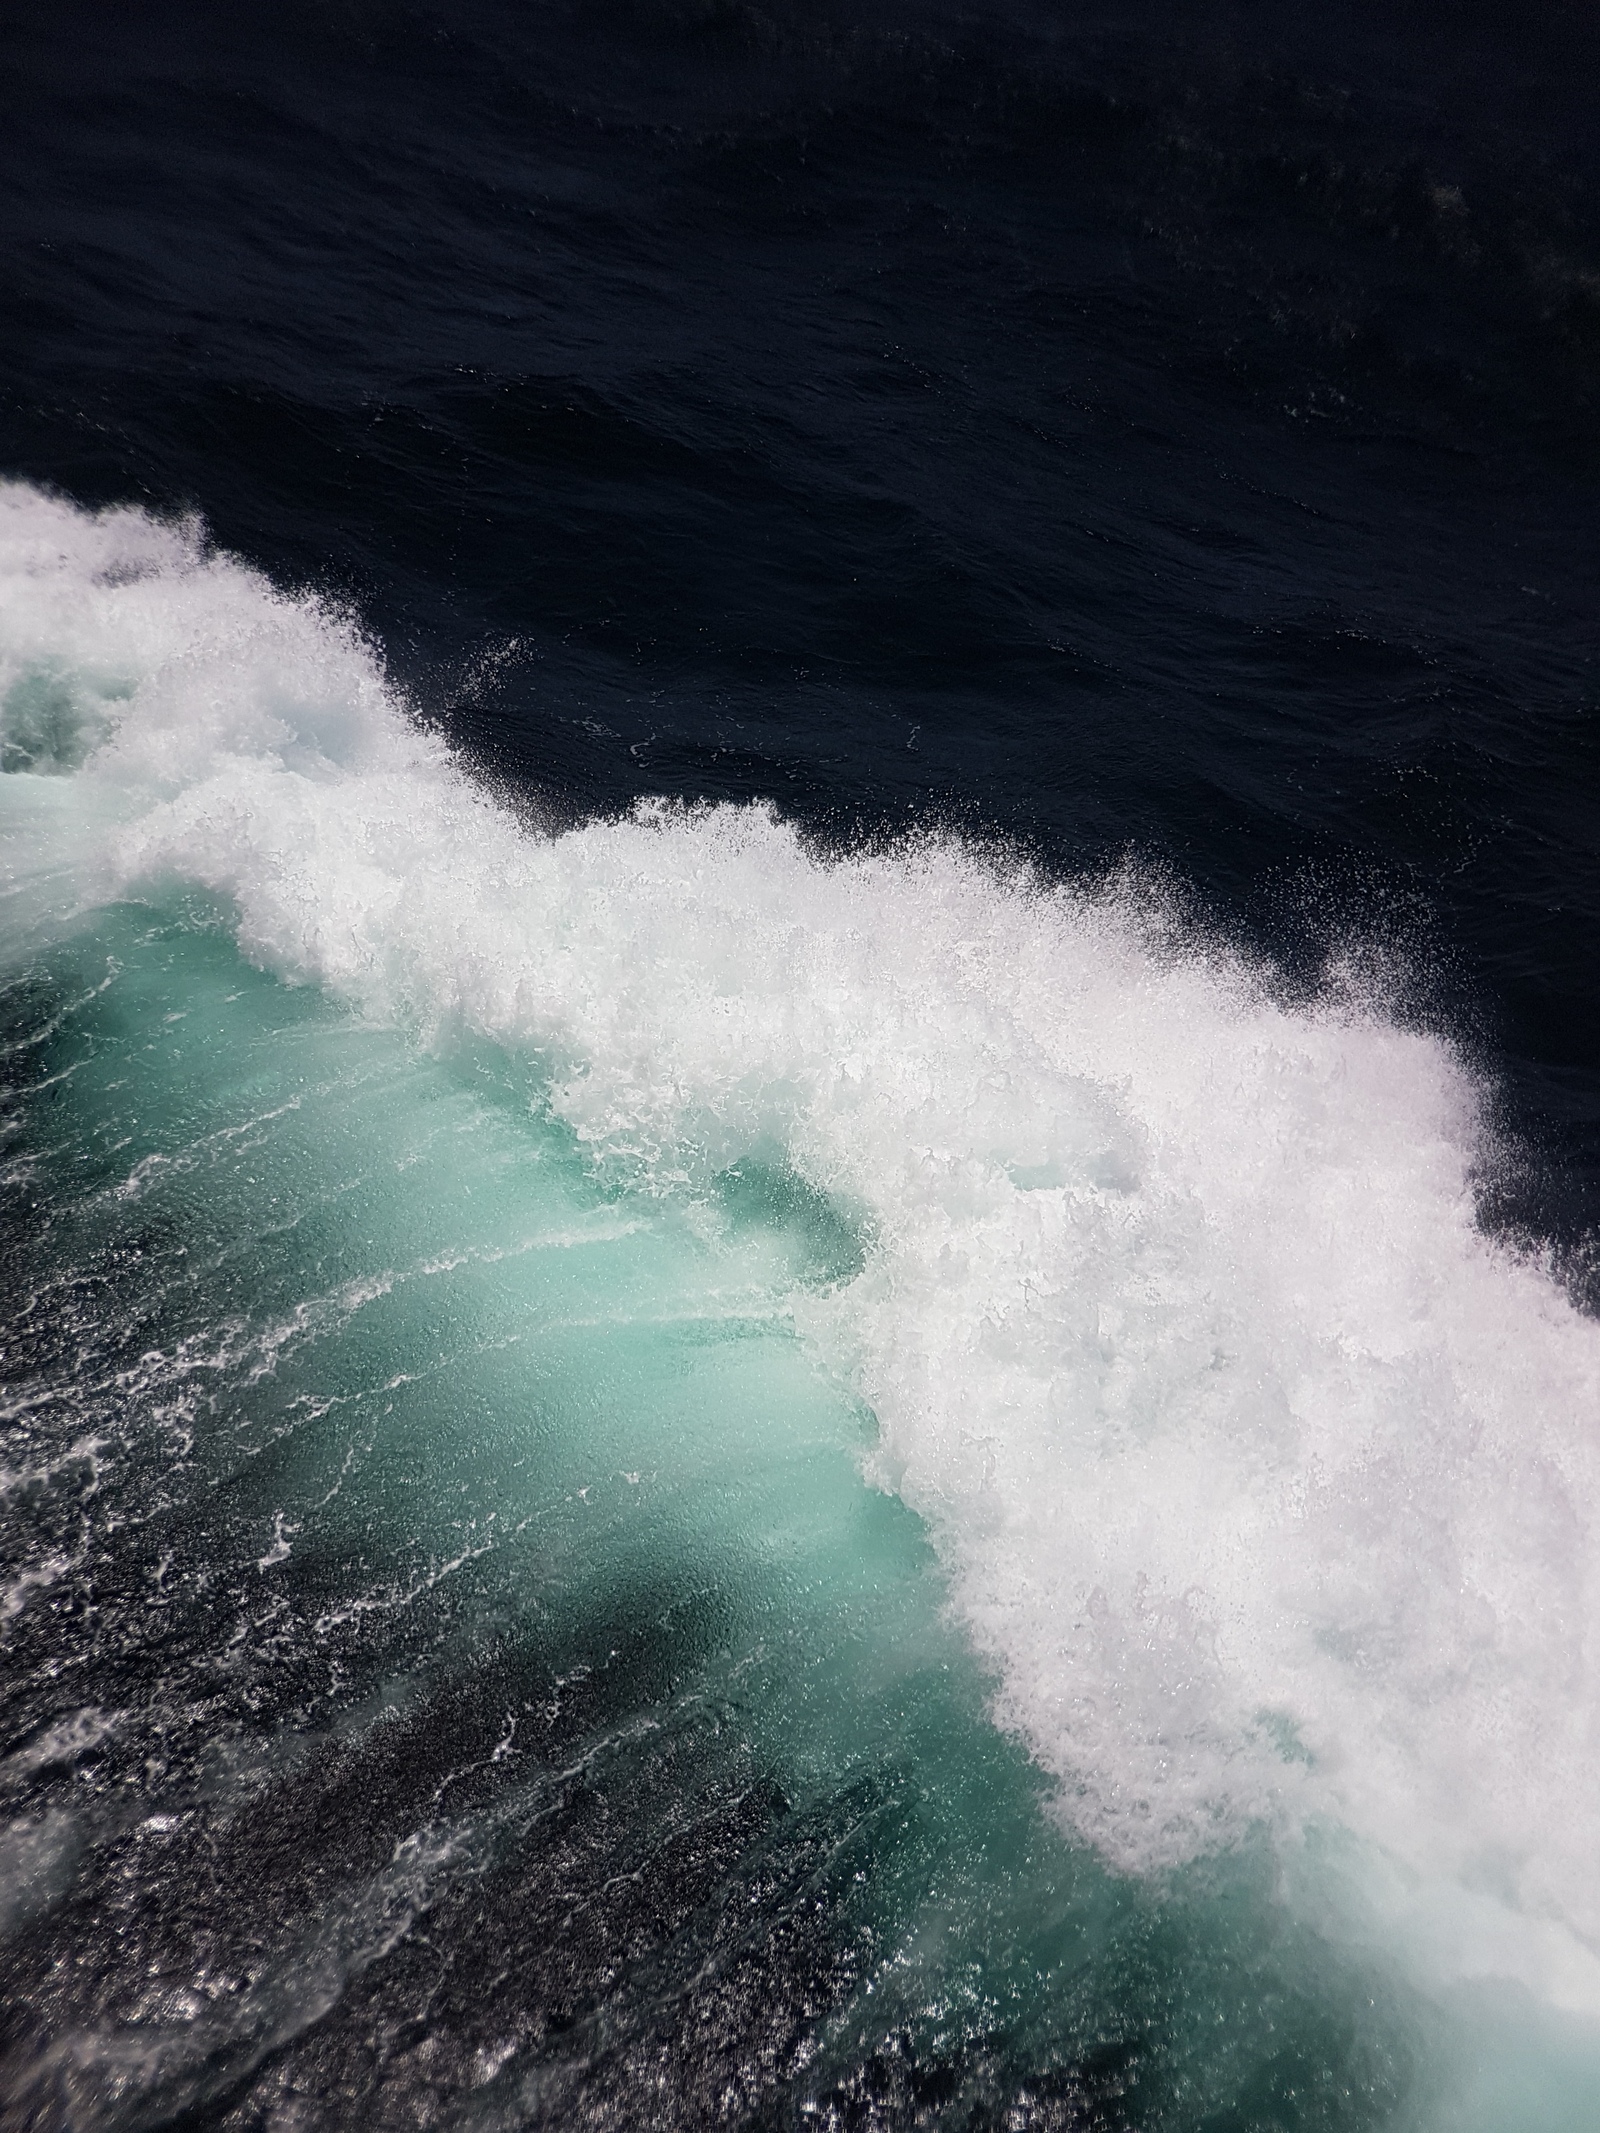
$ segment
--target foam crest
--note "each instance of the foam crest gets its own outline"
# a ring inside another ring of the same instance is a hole
[[[551,839],[529,834],[408,725],[351,626],[204,549],[197,532],[122,512],[90,517],[16,487],[0,493],[0,688],[48,670],[100,720],[71,786],[80,810],[115,822],[75,866],[84,899],[176,874],[231,897],[249,955],[440,1041],[459,1031],[538,1059],[556,1112],[635,1188],[713,1199],[714,1179],[742,1157],[783,1164],[858,1220],[871,1245],[859,1275],[793,1308],[879,1418],[871,1471],[927,1519],[964,1621],[997,1670],[999,1712],[1061,1781],[1061,1812],[1119,1867],[1158,1870],[1266,1824],[1285,1836],[1329,1820],[1526,1932],[1499,1965],[1560,2003],[1600,2009],[1600,1649],[1600,1333],[1540,1270],[1486,1241],[1475,1226],[1476,1092],[1448,1048],[1345,992],[1291,1011],[1245,965],[1185,935],[1148,887],[1055,887],[937,842],[823,862],[764,810],[653,808]],[[7,802],[15,871],[66,837],[61,812]]]

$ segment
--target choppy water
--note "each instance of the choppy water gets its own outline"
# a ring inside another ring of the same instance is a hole
[[[15,302],[0,325],[0,834],[4,839],[6,1399],[0,1482],[3,2122],[30,2127],[453,2125],[1585,2129],[1600,2091],[1600,1329],[1589,1307],[1600,1162],[1593,551],[1594,224],[1582,19],[1551,16],[1506,46],[1480,21],[936,17],[482,8],[27,22],[12,43]]]

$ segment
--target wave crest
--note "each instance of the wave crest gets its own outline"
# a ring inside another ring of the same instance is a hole
[[[869,1471],[925,1517],[968,1630],[996,1668],[998,1712],[1060,1780],[1061,1814],[1120,1868],[1158,1870],[1256,1830],[1334,1821],[1404,1864],[1562,1933],[1559,1963],[1535,1933],[1527,1976],[1599,2005],[1600,1805],[1591,1778],[1599,1743],[1600,1333],[1538,1268],[1487,1241],[1474,1219],[1478,1093],[1447,1044],[1397,1025],[1350,986],[1289,1008],[1246,964],[1185,933],[1147,884],[1054,886],[944,841],[825,860],[765,809],[641,807],[630,819],[540,837],[473,784],[394,702],[375,654],[348,622],[134,511],[90,516],[16,485],[0,493],[0,682],[8,707],[39,673],[100,720],[71,782],[79,812],[113,824],[71,860],[85,902],[173,874],[229,896],[249,955],[440,1042],[461,1031],[535,1060],[552,1109],[635,1188],[700,1196],[741,1159],[780,1166],[846,1211],[869,1248],[794,1306],[815,1342],[879,1418]],[[64,863],[64,815],[12,808],[12,871]],[[10,769],[71,768],[72,741]]]

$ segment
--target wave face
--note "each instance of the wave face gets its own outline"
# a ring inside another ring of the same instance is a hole
[[[178,2108],[319,2109],[315,2054],[343,2020],[384,2037],[361,2111],[399,2120],[446,2092],[513,2114],[635,2113],[650,2079],[692,2121],[729,2070],[661,2040],[709,1948],[747,2106],[857,2121],[890,2107],[956,2122],[1195,2124],[1248,2076],[1273,2095],[1331,2066],[1315,2124],[1579,2125],[1600,2005],[1599,1327],[1475,1222],[1481,1100],[1450,1046],[1405,1024],[1353,964],[1308,1003],[1184,924],[1150,880],[1062,885],[950,840],[821,857],[769,810],[657,806],[550,835],[473,780],[395,701],[373,648],[341,617],[208,550],[198,527],[74,508],[16,485],[0,492],[0,625],[19,1320],[4,1613],[28,1682],[11,1762],[14,1911],[53,2041],[24,2037],[35,2123],[150,2123]],[[152,1945],[143,2000],[108,1953],[61,1983],[44,1960],[135,1854],[197,1855],[211,1845],[210,1983]],[[472,1905],[613,1950],[526,2013],[403,2014],[435,1913],[473,1956]],[[562,1914],[560,1849],[606,1842],[662,1915]],[[345,1831],[346,1866],[289,1863],[301,1814]],[[261,1886],[251,1960],[218,1926]],[[63,1702],[48,1651],[65,1637],[80,1680]],[[727,1940],[733,1886],[760,1926]]]

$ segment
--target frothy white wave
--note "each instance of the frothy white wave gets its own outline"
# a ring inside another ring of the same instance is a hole
[[[1485,1240],[1474,1223],[1477,1094],[1450,1050],[1341,988],[1310,1009],[1285,1008],[1245,965],[1184,935],[1147,890],[1053,888],[944,843],[824,862],[764,810],[641,808],[632,819],[541,838],[482,793],[396,707],[371,649],[340,619],[136,512],[90,516],[17,485],[0,491],[0,695],[21,789],[77,762],[70,806],[6,803],[13,882],[69,874],[86,902],[173,874],[231,897],[248,955],[437,1039],[461,1030],[543,1059],[555,1108],[595,1152],[651,1190],[695,1192],[740,1156],[783,1161],[859,1216],[872,1243],[861,1275],[795,1307],[879,1417],[873,1473],[925,1516],[969,1631],[997,1669],[999,1712],[1060,1781],[1063,1815],[1118,1867],[1159,1870],[1256,1829],[1336,1822],[1506,1940],[1491,1961],[1560,2003],[1600,2010],[1600,1332],[1539,1269]]]

